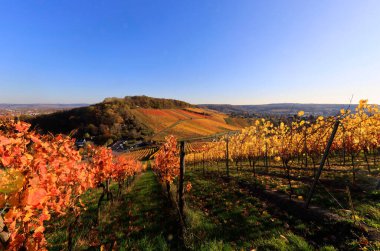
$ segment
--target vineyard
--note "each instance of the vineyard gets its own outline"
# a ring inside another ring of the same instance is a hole
[[[335,117],[318,117],[315,122],[305,121],[302,110],[288,124],[282,123],[275,125],[269,121],[260,118],[253,126],[244,129],[239,133],[231,133],[217,139],[185,142],[182,151],[176,146],[177,155],[168,151],[156,160],[157,171],[166,183],[168,193],[174,177],[180,176],[179,171],[171,172],[165,168],[178,166],[178,160],[173,156],[184,155],[183,162],[187,166],[181,181],[193,188],[181,203],[181,194],[172,195],[184,220],[184,242],[191,246],[218,239],[220,248],[243,249],[257,248],[267,250],[278,250],[274,246],[268,247],[272,241],[275,246],[290,246],[290,250],[313,250],[314,248],[328,250],[333,247],[340,250],[379,250],[380,226],[380,178],[379,158],[380,130],[380,113],[377,106],[361,101],[355,111],[343,110]],[[177,189],[181,191],[185,185],[178,185]],[[172,142],[164,148],[171,149]],[[186,201],[186,206],[181,208]]]
[[[143,160],[149,159],[153,154],[157,152],[158,149],[153,147],[151,148],[149,148],[132,151],[128,152],[123,154],[125,157],[140,161]]]
[[[235,123],[235,119],[231,118],[224,114],[220,114],[213,111],[198,108],[172,109],[157,109],[137,108],[131,110],[132,114],[136,117],[137,120],[151,128],[154,133],[151,139],[160,141],[164,140],[166,136],[173,135],[179,138],[185,138],[208,135],[231,130],[237,130],[242,128],[239,123]]]
[[[380,112],[377,106],[362,100],[354,111],[344,109],[335,117],[319,117],[314,121],[306,120],[302,110],[288,122],[275,123],[264,119],[257,119],[253,125],[242,130],[208,137],[178,141],[174,136],[168,136],[162,145],[123,153],[116,155],[108,148],[88,144],[82,149],[76,149],[74,138],[62,135],[41,135],[31,129],[29,124],[5,117],[0,123],[0,248],[7,250],[364,250],[380,250]]]

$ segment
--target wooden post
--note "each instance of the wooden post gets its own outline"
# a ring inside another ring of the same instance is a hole
[[[205,164],[204,155],[204,151],[203,153],[202,160],[203,174],[204,176],[205,174]]]
[[[376,151],[374,146],[373,148],[373,157],[374,167],[378,166],[377,165],[376,160]]]
[[[345,168],[346,162],[346,153],[345,146],[346,148],[345,139],[345,129],[343,126],[343,165]]]
[[[305,161],[305,167],[307,170],[308,166],[308,162],[307,147],[307,131],[305,126],[304,137],[304,145]]]
[[[195,165],[196,167],[195,160],[195,151],[193,154],[193,165],[195,171]]]
[[[316,175],[315,175],[313,183],[309,193],[307,199],[305,207],[308,208],[312,197],[314,193],[315,188],[319,179],[326,160],[328,156],[329,152],[330,149],[337,131],[340,123],[339,119],[338,118],[335,122],[332,133],[330,137],[324,153],[322,159],[320,163],[320,166]]]
[[[185,164],[185,143],[186,142],[182,141],[180,143],[180,166],[179,185],[178,189],[179,205],[179,209],[182,219],[184,216],[183,212],[185,203],[184,200],[184,182]]]
[[[229,176],[229,139],[227,134],[226,143],[226,172],[228,178]]]
[[[355,211],[353,204],[351,195],[350,190],[348,186],[346,186],[346,191],[348,195],[349,201],[349,205],[352,212],[352,216],[354,223],[355,224],[356,224],[356,220]]]
[[[265,143],[265,163],[264,161],[265,165],[266,173],[270,172],[269,171],[268,162],[268,145],[266,141]]]

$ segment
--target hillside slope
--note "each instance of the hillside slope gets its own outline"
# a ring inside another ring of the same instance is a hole
[[[74,130],[74,136],[78,138],[90,138],[98,144],[110,143],[122,139],[130,141],[140,140],[151,141],[162,141],[167,135],[172,134],[179,138],[185,138],[203,136],[231,130],[238,130],[242,127],[241,124],[224,114],[206,109],[201,109],[182,101],[167,99],[160,99],[143,96],[132,96],[134,97],[116,98],[107,98],[101,103],[97,104],[30,118],[23,118],[29,122],[32,123],[33,127],[43,132],[60,133],[68,134]]]
[[[163,140],[166,136],[171,134],[176,136],[178,138],[188,138],[209,135],[226,131],[237,130],[241,128],[238,124],[234,124],[232,120],[228,123],[228,116],[224,114],[219,113],[203,109],[195,108],[169,109],[156,109],[139,108],[130,110],[140,123],[148,126],[154,133],[151,138],[152,139],[158,141]]]

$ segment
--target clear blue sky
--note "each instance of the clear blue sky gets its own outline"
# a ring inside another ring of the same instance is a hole
[[[360,98],[368,98],[371,103],[380,103],[380,1],[321,0],[315,1],[297,0],[209,0],[187,0],[159,1],[130,0],[116,1],[75,0],[71,1],[37,0],[32,1],[0,0],[0,103],[94,103],[111,96],[142,95],[180,99],[193,103],[218,103],[251,104],[287,102],[318,103],[347,103],[353,93],[355,102]]]

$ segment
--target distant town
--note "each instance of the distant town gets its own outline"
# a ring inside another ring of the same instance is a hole
[[[0,115],[4,115],[19,116],[23,115],[32,116],[37,116],[43,114],[48,114],[59,111],[64,110],[72,109],[73,108],[86,106],[89,104],[0,104]]]

